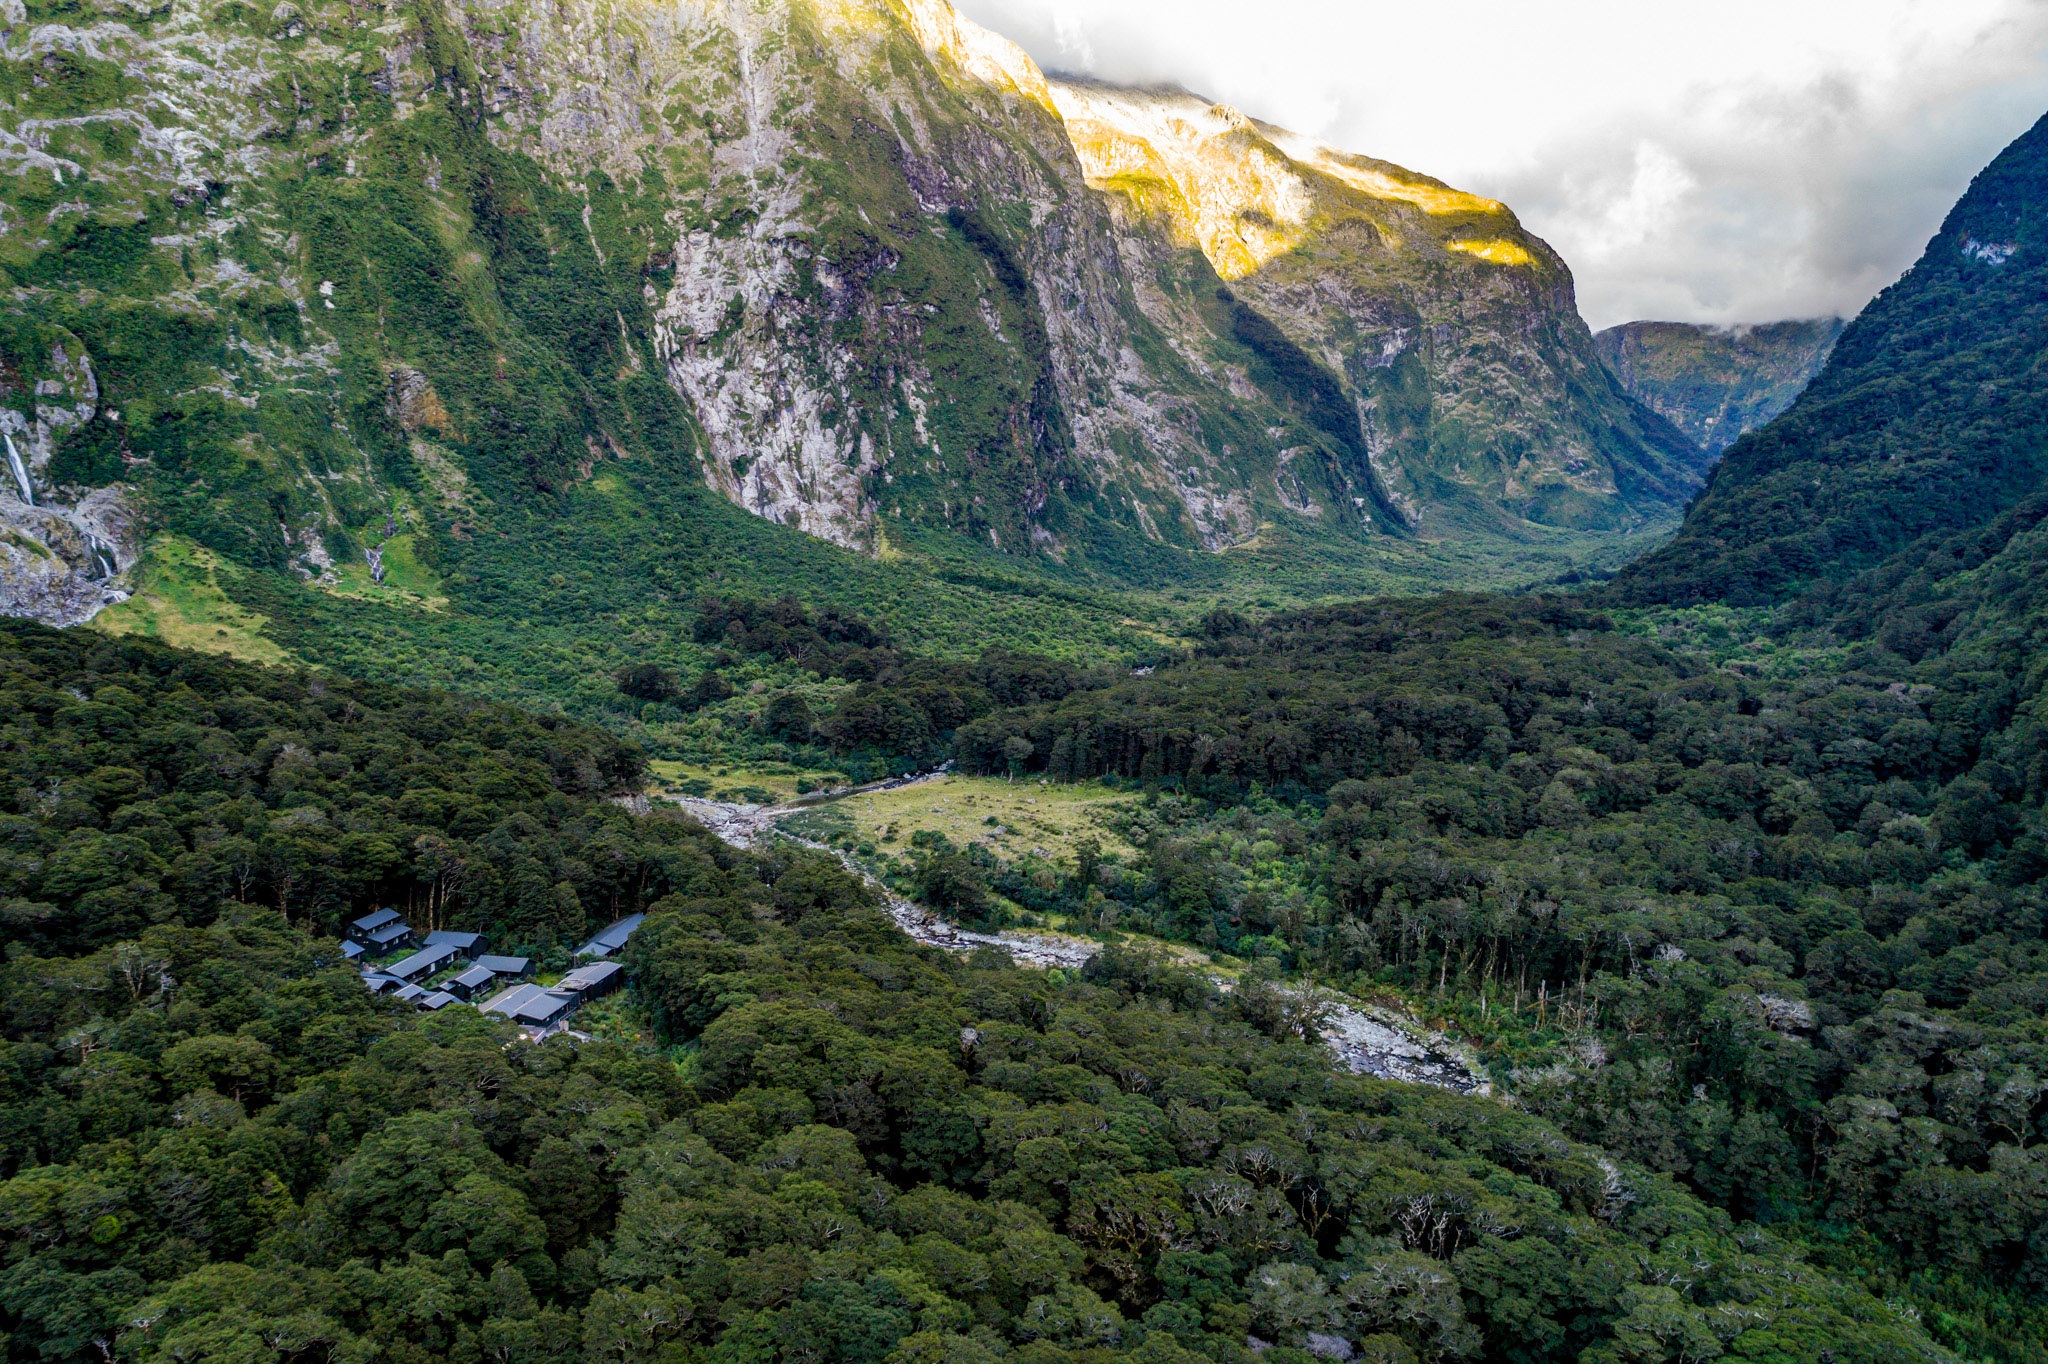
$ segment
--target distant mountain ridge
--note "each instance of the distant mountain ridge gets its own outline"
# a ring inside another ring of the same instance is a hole
[[[1668,520],[1698,484],[1697,460],[1677,434],[1629,400],[1596,361],[1564,264],[1499,205],[1206,104],[1050,82],[1019,49],[934,0],[600,3],[364,6],[309,0],[270,11],[177,0],[161,10],[55,11],[22,36],[0,120],[20,145],[1,184],[0,417],[19,452],[20,478],[0,479],[0,608],[73,622],[154,573],[150,537],[168,532],[242,567],[352,591],[368,551],[442,575],[414,595],[459,611],[484,604],[473,582],[543,554],[533,536],[577,508],[630,519],[687,482],[783,527],[879,559],[923,532],[955,533],[993,552],[1109,566],[1246,546],[1275,524],[1337,550],[1419,537],[1524,537],[1546,528],[1634,529]],[[572,545],[560,568],[607,572]]]
[[[1550,247],[1525,229],[1506,206],[1389,163],[1340,150],[1182,91],[1055,78],[1049,88],[1088,183],[1108,200],[1138,306],[1183,356],[1232,386],[1277,391],[1338,447],[1363,454],[1382,500],[1409,526],[1442,535],[1511,517],[1562,525],[1625,527],[1685,498],[1701,474],[1698,455],[1667,423],[1637,407],[1602,368],[1577,310],[1570,272]],[[1239,342],[1254,352],[1250,366],[1232,365],[1219,342]]]
[[[1598,354],[1628,394],[1671,422],[1710,456],[1717,456],[1742,435],[1769,422],[1786,409],[1821,370],[1847,322],[1840,317],[1827,317],[1728,327],[1642,320],[1604,329],[1593,337]]]
[[[2044,489],[2048,468],[2048,117],[2016,139],[1973,181],[1915,265],[1846,327],[1821,373],[1782,416],[1732,444],[1673,540],[1627,568],[1609,590],[1614,599],[1638,603],[1771,603],[1858,577],[1903,554],[1929,552],[1957,533],[1988,526]]]

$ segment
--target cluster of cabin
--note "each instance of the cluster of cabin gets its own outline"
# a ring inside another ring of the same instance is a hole
[[[624,982],[624,968],[615,962],[599,962],[580,966],[567,973],[553,986],[543,986],[532,983],[515,984],[497,993],[480,1006],[483,1012],[501,1014],[532,1032],[543,1033],[561,1024],[585,1003],[616,991]]]
[[[550,985],[533,984],[531,958],[493,954],[481,933],[443,930],[430,931],[423,941],[396,911],[385,907],[349,924],[342,950],[347,959],[360,963],[371,957],[406,952],[393,960],[363,967],[363,979],[372,993],[388,993],[427,1012],[464,1002],[519,1023],[531,1036],[542,1036],[561,1027],[584,1003],[613,993],[625,983],[624,967],[608,958],[619,952],[646,916],[637,914],[616,920],[578,949],[575,955],[582,963]]]

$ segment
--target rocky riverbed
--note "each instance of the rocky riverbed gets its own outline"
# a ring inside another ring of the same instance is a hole
[[[1387,1079],[1426,1084],[1463,1093],[1491,1093],[1491,1086],[1448,1038],[1421,1033],[1408,1019],[1341,998],[1334,999],[1324,1017],[1322,1031],[1326,1043],[1351,1072]]]
[[[1020,930],[986,933],[964,929],[891,890],[846,854],[781,830],[780,821],[826,801],[862,792],[932,779],[939,773],[825,793],[775,805],[746,805],[683,795],[669,798],[724,841],[746,849],[767,838],[783,838],[833,855],[873,888],[900,929],[918,943],[962,953],[989,946],[1005,951],[1018,964],[1041,968],[1081,968],[1101,947],[1092,940],[1044,931]],[[1318,991],[1322,1036],[1339,1061],[1354,1073],[1472,1093],[1490,1093],[1490,1086],[1452,1040],[1427,1032],[1399,1014],[1326,991]]]

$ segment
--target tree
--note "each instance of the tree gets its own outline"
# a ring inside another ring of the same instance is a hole
[[[653,662],[642,662],[620,669],[614,678],[617,688],[622,694],[644,701],[657,703],[675,700],[683,694],[682,686],[673,675]]]
[[[772,698],[763,714],[763,729],[771,737],[793,744],[804,744],[810,742],[813,726],[813,715],[809,705],[802,696],[794,692],[784,691]]]
[[[255,1038],[246,1036],[206,1035],[175,1044],[163,1054],[162,1065],[165,1078],[178,1095],[207,1087],[240,1103],[257,1106],[266,1098],[277,1080],[279,1066],[269,1047]]]
[[[1029,738],[1013,735],[1003,742],[1003,751],[1009,780],[1013,781],[1024,774],[1029,760],[1035,751],[1035,747]]]

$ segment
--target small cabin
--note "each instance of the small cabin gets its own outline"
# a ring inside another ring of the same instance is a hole
[[[471,1000],[477,993],[491,989],[499,977],[479,962],[444,984],[444,989],[461,1000]]]
[[[430,976],[456,962],[461,954],[451,943],[421,948],[409,956],[385,968],[388,973],[408,981],[416,981]]]
[[[499,978],[522,979],[531,974],[532,964],[530,958],[487,954],[474,957],[474,966],[487,969]]]
[[[481,933],[438,930],[428,934],[425,943],[426,947],[453,946],[462,958],[471,960],[488,951],[488,943]]]
[[[492,997],[481,1006],[483,1012],[498,1014],[531,1029],[544,1029],[564,1019],[575,1010],[582,1001],[580,997],[572,993],[557,992],[535,984],[519,984],[511,987]]]
[[[394,910],[387,908],[375,911],[352,922],[344,933],[347,939],[358,944],[367,952],[382,953],[413,945],[417,940],[413,930]]]
[[[601,959],[609,957],[622,950],[632,935],[645,920],[645,914],[633,914],[616,920],[582,946],[577,949],[575,956]]]
[[[572,991],[586,1002],[614,993],[623,985],[625,978],[624,968],[616,962],[600,961],[570,970],[554,987],[557,991]]]

